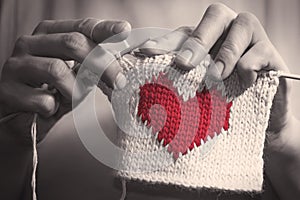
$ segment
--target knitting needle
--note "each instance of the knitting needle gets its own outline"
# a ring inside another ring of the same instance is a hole
[[[288,78],[286,79],[300,80],[300,75],[288,73],[280,71],[278,75],[279,77]],[[0,123],[3,123],[8,121],[20,114],[20,112],[18,113],[14,113],[4,117],[0,119]]]
[[[280,77],[291,79],[298,80],[300,80],[300,75],[294,74],[284,72],[280,71],[282,72],[279,72],[278,76],[279,74],[279,78]]]
[[[0,124],[3,123],[4,123],[12,119],[22,113],[20,112],[16,113],[13,113],[6,116],[0,119]]]

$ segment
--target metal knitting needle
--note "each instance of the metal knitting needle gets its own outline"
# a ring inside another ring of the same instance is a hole
[[[4,123],[12,119],[22,113],[20,112],[16,113],[13,113],[6,116],[0,119],[0,124],[3,123]]]
[[[300,75],[296,74],[293,74],[280,71],[279,73],[278,71],[278,77],[287,78],[287,79],[300,80]],[[16,113],[10,114],[0,119],[0,124],[6,122],[19,115],[20,114],[22,113],[20,112]],[[73,68],[73,69],[78,67],[79,65],[80,67],[80,63],[78,63],[76,67]]]
[[[288,78],[289,79],[300,80],[300,75],[283,72],[280,72],[279,75],[279,77]]]

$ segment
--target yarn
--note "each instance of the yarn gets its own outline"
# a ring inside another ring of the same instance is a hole
[[[37,200],[36,189],[36,174],[38,162],[37,142],[37,114],[34,114],[32,123],[31,124],[31,134],[33,153],[33,157],[32,164],[33,166],[31,183],[32,193],[32,198],[33,200]],[[18,113],[13,113],[6,116],[0,119],[0,123],[4,123],[12,119],[22,113],[20,112],[16,112]]]
[[[112,98],[115,102],[113,108],[116,114],[122,107],[122,102],[128,103],[132,126],[127,129],[125,134],[120,130],[118,136],[120,147],[124,150],[124,154],[120,161],[122,169],[117,172],[117,176],[127,180],[138,180],[147,183],[154,183],[169,184],[189,188],[209,188],[239,191],[261,191],[263,183],[263,148],[273,99],[279,83],[277,73],[267,72],[258,73],[258,77],[255,83],[247,89],[243,89],[240,84],[238,75],[235,70],[223,83],[212,80],[205,74],[209,65],[206,59],[190,71],[179,70],[173,62],[174,55],[159,55],[152,57],[135,57],[135,61],[130,61],[124,56],[120,58],[120,64],[126,77],[130,82],[128,86],[121,90],[114,91]],[[118,113],[115,117],[122,118]]]
[[[37,200],[36,189],[36,173],[38,162],[37,144],[37,114],[34,114],[33,121],[31,127],[31,136],[32,140],[33,154],[33,165],[32,178],[31,182],[32,192],[32,198],[33,200]]]
[[[122,194],[120,198],[120,200],[125,200],[126,198],[126,189],[127,191],[126,186],[126,180],[122,179],[121,181],[122,187]]]
[[[181,105],[173,91],[161,85],[169,81],[166,76],[160,74],[160,75],[155,83],[148,83],[140,87],[138,111],[138,116],[140,116],[143,122],[148,121],[147,128],[153,127],[151,128],[154,133],[159,132],[157,138],[160,143],[163,139],[163,147],[170,143],[168,150],[172,152],[175,158],[178,158],[180,151],[184,156],[187,152],[187,148],[191,151],[194,147],[194,142],[197,146],[201,146],[201,140],[206,140],[208,135],[213,138],[214,133],[219,133],[222,128],[227,132],[229,125],[230,108],[233,102],[226,103],[226,99],[222,97],[221,92],[217,90],[208,90],[205,88],[200,92],[196,92],[197,101],[188,101],[183,105],[187,111],[181,113],[180,105]],[[183,123],[182,127],[186,132],[185,134],[181,134],[182,137],[177,138],[175,141],[171,143],[178,131],[180,125],[184,120],[188,123]],[[193,120],[198,113],[195,113],[194,108],[199,105],[200,116],[198,122]],[[166,111],[167,119],[162,119],[161,114],[164,110]],[[196,135],[190,128],[192,127],[198,127]],[[154,111],[152,106],[156,104],[162,105],[162,107],[153,107],[158,109]],[[185,140],[190,137],[194,137],[193,141]],[[149,111],[151,107],[152,113],[151,118]],[[214,113],[212,110],[213,103],[214,101]],[[187,137],[187,134],[192,134],[191,136]],[[168,87],[173,87],[170,83]],[[158,127],[164,127],[160,130]],[[216,114],[213,117],[212,114]],[[188,118],[185,120],[182,118]],[[220,114],[222,112],[225,114]]]

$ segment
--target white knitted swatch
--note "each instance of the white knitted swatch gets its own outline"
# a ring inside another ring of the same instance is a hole
[[[124,73],[131,82],[130,87],[115,93],[114,97],[121,101],[127,98],[126,95],[131,94],[129,105],[133,126],[125,134],[120,130],[119,139],[120,145],[125,151],[121,161],[122,170],[117,172],[118,176],[128,180],[138,180],[147,182],[168,184],[197,189],[202,187],[219,189],[245,191],[261,191],[263,183],[263,151],[266,131],[268,124],[272,102],[279,83],[278,77],[269,72],[259,74],[256,82],[248,90],[243,90],[239,83],[238,75],[235,71],[223,83],[219,83],[218,89],[226,96],[227,100],[232,102],[230,109],[229,128],[227,132],[223,129],[212,137],[208,137],[206,141],[201,141],[201,145],[197,145],[191,150],[175,159],[163,143],[157,141],[157,134],[153,134],[137,115],[137,109],[139,98],[139,87],[148,82],[154,77],[158,76],[160,72],[167,74],[180,95],[184,101],[194,97],[196,91],[202,91],[205,84],[208,89],[214,84],[205,76],[208,65],[206,60],[189,72],[183,72],[174,68],[172,64],[173,56],[167,55],[161,55],[150,58],[139,58],[133,63],[128,61],[125,57],[121,58],[121,63]]]

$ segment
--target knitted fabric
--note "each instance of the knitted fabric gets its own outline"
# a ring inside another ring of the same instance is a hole
[[[113,105],[114,110],[119,114],[117,118],[122,119],[121,108],[127,103],[130,115],[131,125],[127,127],[126,134],[120,131],[119,138],[119,145],[125,151],[120,161],[122,169],[117,172],[118,176],[128,180],[138,180],[150,183],[159,183],[175,185],[190,188],[209,188],[245,191],[261,191],[263,182],[263,150],[266,132],[273,98],[276,92],[279,81],[277,76],[270,72],[259,73],[257,80],[251,87],[245,90],[240,85],[236,70],[224,82],[214,82],[205,75],[210,62],[205,60],[194,69],[187,72],[177,69],[173,62],[173,55],[160,55],[150,58],[146,57],[142,58],[138,57],[133,63],[122,57],[120,61],[124,73],[130,83],[122,90],[114,92],[113,97],[116,101]]]

